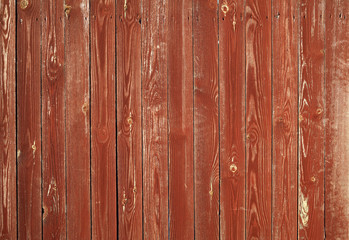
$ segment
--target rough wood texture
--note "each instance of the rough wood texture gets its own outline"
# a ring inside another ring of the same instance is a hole
[[[42,235],[42,217],[41,194],[41,102],[40,97],[41,93],[41,66],[41,49],[40,45],[41,39],[41,24],[42,20],[40,13],[41,4],[40,0],[30,1],[30,4],[24,4],[26,1],[19,1],[17,7],[17,108],[17,183],[18,223],[18,239],[40,239]]]
[[[301,239],[324,239],[324,124],[323,120],[324,102],[324,7],[324,1],[306,1],[301,1],[300,18],[300,36],[299,71],[300,75],[299,84],[299,174],[298,201],[298,237]]]
[[[219,186],[219,134],[218,105],[219,100],[218,91],[218,20],[217,1],[211,0],[205,1],[193,0],[193,29],[194,93],[194,159],[195,219],[195,239],[219,239],[219,195],[220,191]]]
[[[15,46],[16,42],[15,33],[16,5],[14,0],[4,0],[0,5],[0,20],[1,24],[0,33],[0,164],[1,168],[0,175],[0,184],[1,188],[0,195],[0,236],[4,239],[17,239],[17,226],[16,195],[16,108],[16,99],[15,88],[16,84],[15,73],[16,66],[15,62],[16,50]]]
[[[65,99],[65,110],[66,116],[65,120],[66,132],[66,147],[67,201],[67,239],[90,239],[91,232],[90,215],[90,136],[89,81],[89,0],[65,0],[65,30]]]
[[[298,34],[298,28],[299,18],[298,14],[299,6],[297,0],[287,1],[278,0],[273,2],[272,23],[273,28],[272,39],[272,46],[273,50],[272,54],[273,100],[273,150],[272,187],[273,194],[272,205],[272,239],[297,239],[297,181],[298,177],[297,168],[297,137],[298,105],[297,101],[298,93],[298,43],[299,39]]]
[[[326,54],[325,59],[326,73],[325,78],[326,100],[325,104],[326,108],[325,112],[326,116],[325,157],[325,225],[327,239],[349,239],[349,233],[349,165],[348,161],[349,157],[349,132],[348,128],[349,118],[349,40],[349,23],[348,25],[349,2],[345,0],[338,0],[334,1],[326,1],[326,12],[325,16],[326,32]]]
[[[63,0],[55,0],[42,3],[42,14],[43,18],[42,29],[42,151],[43,161],[42,165],[43,191],[43,239],[66,239],[66,209],[65,152],[65,132],[64,91],[64,41],[63,16],[64,18]],[[35,143],[32,144],[33,152],[35,152]]]
[[[116,108],[115,103],[116,94],[115,89],[115,17],[115,1],[109,0],[97,0],[91,2],[91,22],[90,26],[91,38],[91,137],[91,171],[92,193],[92,239],[117,239],[117,202],[116,193],[117,189],[116,180],[116,131],[115,112]]]
[[[168,166],[167,111],[167,41],[168,11],[168,2],[160,0],[155,1],[145,0],[142,4],[143,10],[142,33],[142,93],[143,129],[143,202],[144,239],[168,239]]]
[[[246,192],[246,235],[247,239],[271,239],[271,132],[272,128],[271,115],[272,115],[271,108],[271,0],[262,1],[252,0],[247,0],[246,5],[246,91]]]
[[[220,211],[221,239],[245,239],[245,27],[244,23],[245,5],[245,1],[221,1],[219,7],[219,60],[220,108],[220,171],[221,175],[220,198]]]
[[[117,27],[118,31],[117,38],[117,117],[117,148],[118,170],[118,187],[119,239],[142,239],[142,132],[141,109],[141,25],[142,21],[141,16],[141,0],[129,0],[125,2],[121,1],[117,1]]]
[[[168,52],[168,112],[169,166],[169,217],[170,231],[169,235],[171,239],[194,239],[194,215],[193,182],[193,73],[192,34],[192,1],[181,0],[179,1],[169,1]]]

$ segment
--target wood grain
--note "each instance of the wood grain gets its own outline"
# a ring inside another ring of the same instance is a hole
[[[167,55],[168,71],[168,113],[169,167],[169,235],[171,239],[194,239],[194,227],[193,170],[193,73],[192,34],[192,1],[180,0],[182,1],[170,1],[168,10],[169,14],[168,38],[168,51]]]
[[[118,184],[119,239],[142,239],[142,141],[141,100],[141,0],[130,0],[126,1],[118,1],[116,6],[117,12],[117,28],[118,30],[116,51],[117,49],[117,134]]]
[[[272,36],[272,66],[273,90],[272,94],[273,100],[273,150],[272,187],[273,194],[272,203],[272,235],[273,239],[297,239],[297,189],[298,185],[297,158],[297,136],[298,108],[297,98],[298,96],[298,43],[299,39],[298,32],[298,28],[299,18],[298,14],[299,6],[296,0],[288,1],[277,0],[272,2],[273,15],[272,20],[273,31]]]
[[[324,1],[305,1],[301,1],[300,18],[300,40],[299,69],[300,73],[299,88],[299,175],[298,198],[298,239],[324,239],[324,126],[323,122],[324,100],[324,19]]]
[[[40,0],[34,0],[25,5],[26,1],[21,1],[17,2],[17,91],[17,174],[17,189],[18,219],[17,223],[18,229],[18,239],[41,239],[42,235],[42,221],[41,186],[42,182],[41,175],[41,164],[42,160],[41,153],[41,45],[41,27],[42,19],[40,15],[41,4]]]
[[[143,210],[144,232],[144,239],[168,239],[168,172],[167,111],[167,43],[168,15],[168,2],[160,0],[155,1],[145,0],[142,4],[143,11],[142,32],[142,84],[143,150]]]
[[[91,23],[90,27],[91,37],[91,156],[92,206],[92,239],[117,239],[117,226],[116,169],[116,127],[115,112],[116,108],[115,103],[116,94],[115,87],[115,15],[115,1],[109,0],[97,0],[91,2]]]
[[[43,239],[66,239],[66,209],[65,152],[65,126],[64,122],[65,118],[64,105],[64,39],[63,16],[64,18],[63,0],[55,0],[42,3],[42,13],[43,17],[42,30],[42,146],[43,164],[42,168],[43,186]]]
[[[220,2],[219,9],[219,57],[220,115],[220,171],[221,175],[220,182],[220,213],[221,239],[245,239],[245,29],[244,25],[245,5],[245,1],[229,1],[225,0]]]
[[[4,239],[17,239],[17,224],[16,220],[17,216],[16,205],[16,126],[16,97],[15,93],[16,83],[15,75],[16,67],[15,59],[16,55],[16,50],[15,46],[16,42],[15,22],[16,18],[16,5],[14,0],[5,0],[0,5],[0,20],[1,24],[0,33],[0,115],[0,164],[1,168],[0,175],[0,184],[2,187],[0,193],[0,236]]]
[[[89,0],[65,0],[65,26],[64,30],[65,38],[65,104],[66,148],[66,163],[67,197],[67,239],[91,239],[90,208],[90,133],[89,86]]]
[[[219,133],[218,104],[219,100],[218,91],[218,20],[217,1],[211,0],[207,1],[193,0],[193,28],[194,92],[194,174],[195,204],[195,239],[218,239],[220,234],[219,230],[219,143]]]
[[[272,116],[271,105],[271,4],[270,0],[261,1],[251,0],[247,0],[246,5],[246,92],[246,175],[246,206],[247,210],[246,215],[246,239],[271,239],[271,136]]]
[[[348,174],[349,168],[348,160],[349,158],[349,132],[348,128],[349,118],[349,51],[349,26],[348,24],[349,2],[344,0],[337,0],[335,1],[326,1],[325,27],[326,45],[325,65],[326,65],[325,85],[326,95],[325,104],[326,108],[325,112],[326,116],[325,157],[325,225],[327,239],[349,239],[349,178]]]

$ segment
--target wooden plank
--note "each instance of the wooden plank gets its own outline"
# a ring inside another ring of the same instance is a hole
[[[325,83],[326,94],[325,103],[326,108],[325,112],[326,116],[325,157],[325,225],[327,239],[349,239],[349,233],[349,166],[348,162],[349,156],[349,133],[348,129],[349,117],[349,50],[349,26],[348,24],[349,2],[345,0],[338,0],[334,1],[326,1],[326,17],[325,22],[326,34],[326,47],[325,64],[326,68]]]
[[[43,180],[43,238],[47,239],[51,238],[66,239],[66,199],[65,162],[65,132],[64,91],[64,28],[63,30],[64,5],[63,0],[55,0],[53,1],[42,2],[42,14],[43,18],[42,29],[42,146],[43,164],[42,168]]]
[[[116,108],[115,103],[115,21],[115,1],[109,0],[97,0],[91,2],[91,16],[92,16],[90,29],[91,33],[91,144],[92,200],[92,239],[117,239],[117,227],[116,172],[116,129],[115,112]]]
[[[143,210],[144,232],[144,239],[168,239],[168,167],[167,106],[167,45],[168,9],[168,2],[160,0],[153,1],[149,0],[145,0],[142,4],[143,9],[142,36],[142,79],[143,143]]]
[[[219,99],[218,92],[218,17],[217,1],[212,0],[208,1],[193,0],[193,26],[194,82],[194,174],[195,204],[195,239],[219,239],[219,231],[219,133],[218,104]]]
[[[40,239],[42,236],[42,227],[41,180],[41,81],[41,19],[40,14],[41,4],[41,0],[27,1],[23,0],[17,2],[17,106],[17,174],[18,178],[17,185],[18,223],[18,239]]]
[[[246,193],[246,206],[247,210],[246,217],[246,235],[247,239],[271,239],[271,128],[272,124],[271,117],[272,114],[271,109],[271,0],[262,1],[252,0],[247,0],[246,5],[246,100]]]
[[[299,174],[298,199],[299,206],[298,209],[298,239],[324,239],[324,127],[323,123],[324,95],[324,20],[323,16],[324,12],[324,1],[309,1],[301,0],[300,19],[300,40],[299,69],[300,73],[299,88]]]
[[[221,175],[220,198],[220,211],[221,239],[245,239],[245,28],[244,21],[245,9],[244,11],[245,1],[221,1],[219,7],[219,58],[220,114],[220,171]]]
[[[119,239],[142,239],[142,133],[141,110],[141,11],[141,0],[129,0],[127,1],[118,1],[116,6],[117,12],[117,58],[117,133],[118,186]]]
[[[297,137],[298,105],[297,101],[298,95],[298,36],[299,6],[296,0],[289,1],[273,0],[272,25],[273,29],[272,36],[272,64],[273,90],[272,94],[273,100],[273,148],[272,189],[273,193],[272,204],[272,239],[297,239],[297,189],[298,185],[297,156]]]
[[[65,27],[64,31],[65,37],[65,110],[66,116],[65,120],[66,132],[66,151],[67,197],[67,239],[91,239],[90,208],[90,137],[89,82],[89,0],[65,0]]]
[[[167,55],[168,69],[168,109],[169,157],[169,217],[170,231],[169,235],[171,239],[194,239],[194,227],[193,170],[193,82],[192,27],[192,1],[181,0],[181,1],[169,1],[168,51]]]
[[[15,60],[16,56],[15,43],[16,45],[16,35],[15,31],[16,21],[16,4],[14,0],[5,0],[0,5],[0,20],[1,24],[0,37],[0,119],[0,165],[2,170],[0,172],[0,184],[2,187],[0,194],[0,236],[4,239],[17,239],[17,228],[16,193],[16,112],[16,96],[15,94],[16,82],[15,70],[16,64]]]

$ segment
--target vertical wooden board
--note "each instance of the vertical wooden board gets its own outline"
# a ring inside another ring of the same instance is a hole
[[[277,0],[272,2],[272,64],[273,90],[272,94],[273,98],[273,141],[272,145],[273,149],[272,188],[273,193],[272,204],[272,235],[273,239],[297,239],[297,187],[298,183],[297,158],[297,137],[298,105],[297,101],[298,93],[298,26],[298,22],[299,18],[298,14],[299,6],[296,0],[288,1]]]
[[[115,102],[115,58],[116,54],[115,49],[115,1],[109,0],[97,0],[91,2],[91,16],[92,16],[90,28],[91,36],[91,140],[92,204],[92,239],[117,239],[117,218],[116,214],[117,210],[116,189],[116,128],[115,113],[116,109]]]
[[[244,8],[245,1],[231,1],[225,0],[220,2],[219,9],[219,58],[220,110],[220,171],[221,175],[220,198],[220,211],[221,239],[245,239],[245,45]]]
[[[298,143],[299,155],[298,215],[298,239],[324,239],[324,129],[323,120],[324,98],[324,16],[324,1],[310,1],[302,0],[300,12],[300,42],[299,65],[300,78],[299,81],[299,139]]]
[[[205,1],[193,0],[193,34],[194,88],[194,159],[195,219],[195,239],[219,239],[219,225],[219,134],[218,105],[219,100],[218,91],[218,38],[217,1],[213,0]]]
[[[181,0],[181,1],[169,1],[168,40],[168,50],[167,54],[168,58],[168,108],[169,158],[169,215],[170,233],[169,235],[171,239],[194,239],[194,215],[193,182],[193,82],[192,27],[192,1]]]
[[[0,164],[1,168],[0,175],[0,184],[2,187],[0,194],[0,236],[5,239],[13,239],[17,238],[16,217],[17,219],[16,208],[16,128],[16,101],[15,88],[16,84],[15,67],[16,65],[15,60],[16,54],[15,49],[16,33],[15,35],[16,4],[14,0],[5,0],[0,5],[0,20],[1,24],[0,35],[0,116]]]
[[[41,19],[40,14],[41,4],[41,0],[25,1],[21,0],[17,2],[17,103],[17,174],[18,178],[17,185],[18,223],[17,221],[18,233],[18,239],[41,239],[42,235],[42,216],[41,193],[41,112],[41,45]]]
[[[143,210],[144,232],[144,239],[168,239],[168,170],[167,113],[167,38],[168,5],[167,1],[157,0],[158,1],[144,0],[142,6],[143,6],[142,39],[142,80],[143,144]]]
[[[246,69],[246,172],[246,228],[246,235],[247,239],[271,239],[271,131],[272,127],[271,114],[271,19],[271,0],[260,1],[254,0],[247,0],[246,5]]]
[[[349,26],[348,22],[349,12],[349,2],[345,0],[337,0],[335,1],[326,1],[326,18],[325,22],[326,34],[326,52],[325,59],[326,73],[325,78],[326,100],[325,104],[326,110],[325,163],[325,226],[327,239],[349,239],[349,178],[348,174],[349,170],[349,166],[348,162],[349,156],[349,133],[348,129],[349,117],[349,50]]]
[[[43,164],[42,168],[43,180],[43,239],[49,239],[53,238],[62,239],[66,239],[66,199],[65,162],[65,132],[64,91],[64,21],[64,5],[63,0],[55,0],[53,1],[42,1],[42,8],[43,19],[42,26],[42,146]]]
[[[116,46],[117,54],[117,146],[118,171],[118,199],[119,239],[142,239],[142,133],[141,110],[141,11],[141,0],[129,0],[127,1],[118,1],[116,6],[117,12],[117,29],[118,29]]]
[[[89,99],[89,0],[66,0],[64,9],[65,15],[65,27],[64,31],[65,37],[65,104],[66,146],[67,202],[67,239],[91,239],[90,210],[90,122]]]

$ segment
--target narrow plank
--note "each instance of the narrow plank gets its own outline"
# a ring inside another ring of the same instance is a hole
[[[160,0],[153,1],[149,0],[145,0],[142,4],[143,9],[142,36],[142,79],[143,143],[143,205],[144,239],[168,239],[168,170],[167,113],[167,47],[168,11],[168,2]]]
[[[17,184],[18,224],[18,239],[41,239],[42,235],[42,223],[41,186],[42,182],[41,175],[41,164],[42,160],[41,153],[41,68],[41,19],[40,14],[41,4],[41,0],[26,1],[25,0],[17,2],[17,103],[17,173],[18,179]]]
[[[15,28],[16,24],[16,4],[14,0],[5,0],[0,5],[0,20],[1,24],[0,37],[0,119],[0,164],[1,168],[0,177],[0,184],[2,187],[0,194],[0,236],[4,239],[17,239],[17,220],[16,201],[16,148],[16,97],[15,93],[16,83],[15,69],[16,65],[15,60],[16,54],[15,50],[16,38]]]
[[[272,127],[271,113],[271,0],[262,1],[252,0],[247,0],[245,12],[246,16],[246,172],[246,209],[246,235],[247,239],[271,239],[271,133]]]
[[[349,156],[349,133],[348,129],[349,117],[349,50],[349,26],[348,22],[349,12],[349,2],[345,0],[338,0],[334,1],[326,1],[326,17],[325,22],[326,34],[326,50],[325,61],[326,69],[325,82],[326,96],[325,103],[326,109],[325,150],[325,219],[326,239],[349,239],[349,178],[348,174],[349,170],[349,166],[348,162]]]
[[[142,239],[142,136],[141,105],[141,0],[129,0],[127,1],[117,1],[117,44],[116,48],[117,52],[117,146],[118,172],[118,199],[119,239]]]
[[[64,31],[63,24],[64,18],[63,0],[56,0],[52,1],[42,2],[42,14],[43,18],[42,27],[42,145],[43,165],[42,167],[43,181],[43,239],[66,239],[66,199],[65,162],[65,132],[64,91]]]
[[[218,92],[218,17],[217,1],[212,0],[208,1],[193,0],[193,28],[194,92],[194,163],[195,215],[195,239],[219,239],[219,231],[219,134],[218,103],[219,99]]]
[[[324,96],[324,20],[323,16],[324,12],[324,1],[312,1],[302,0],[300,12],[300,37],[299,70],[300,74],[299,85],[299,155],[299,159],[298,214],[298,239],[324,239],[324,127],[323,122]]]
[[[245,239],[245,29],[244,25],[245,5],[245,1],[221,1],[219,7],[219,58],[220,114],[220,171],[221,175],[220,198],[220,211],[221,239]]]
[[[66,131],[66,155],[67,201],[67,239],[91,239],[90,208],[90,137],[89,82],[89,0],[65,0],[65,27],[64,31],[65,39],[65,110],[66,117],[65,119]]]
[[[169,235],[171,239],[194,239],[194,215],[193,182],[193,87],[192,22],[192,1],[181,0],[179,1],[170,1],[168,8],[169,13],[168,30],[168,50],[167,54],[168,70],[168,107],[169,159],[169,217],[170,231]]]
[[[272,187],[272,239],[297,239],[297,187],[298,183],[297,158],[297,137],[298,105],[297,101],[298,93],[298,45],[299,37],[298,30],[299,15],[298,17],[299,5],[297,0],[288,1],[276,0],[273,1],[272,24],[273,29],[272,38],[272,64],[273,90],[272,94],[273,100],[273,141],[272,145],[273,149]]]
[[[115,112],[116,108],[115,103],[115,21],[115,1],[109,0],[97,0],[91,2],[90,8],[92,17],[90,26],[91,38],[91,140],[92,204],[92,239],[117,239],[117,227],[116,172],[116,127]]]

